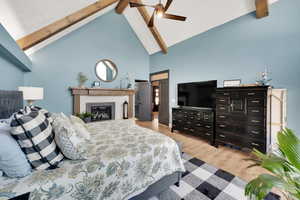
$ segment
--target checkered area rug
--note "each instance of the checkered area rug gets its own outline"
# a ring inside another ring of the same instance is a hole
[[[171,186],[170,189],[162,193],[158,196],[148,200],[248,200],[248,198],[244,196],[244,187],[246,186],[246,182],[235,176],[227,172],[212,166],[196,158],[193,158],[187,154],[183,154],[183,158],[185,167],[187,171],[183,175],[179,187],[175,186]],[[271,194],[265,199],[270,200],[278,200]]]

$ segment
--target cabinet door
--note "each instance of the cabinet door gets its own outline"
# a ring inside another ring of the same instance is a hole
[[[246,115],[247,113],[246,101],[246,97],[240,92],[236,93],[237,92],[232,92],[230,95],[230,104],[229,102],[230,108],[230,112],[231,114]]]

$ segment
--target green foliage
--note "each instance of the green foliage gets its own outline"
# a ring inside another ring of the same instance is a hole
[[[75,115],[83,120],[87,118],[93,117],[93,114],[88,112],[83,112],[85,113],[78,113]]]
[[[252,199],[263,200],[268,193],[274,188],[281,190],[285,197],[289,200],[300,200],[300,140],[291,129],[286,129],[278,133],[277,137],[278,141],[279,153],[270,153],[266,155],[256,150],[252,151],[256,158],[254,159],[247,159],[253,161],[253,163],[250,167],[256,166],[260,166],[266,169],[273,174],[262,174],[253,180],[248,183],[245,189],[245,195],[250,197]]]

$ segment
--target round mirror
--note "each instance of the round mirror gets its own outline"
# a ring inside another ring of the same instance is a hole
[[[99,61],[96,65],[95,69],[96,73],[96,76],[102,81],[107,82],[111,82],[116,79],[118,72],[116,65],[111,61],[107,59],[106,59]]]

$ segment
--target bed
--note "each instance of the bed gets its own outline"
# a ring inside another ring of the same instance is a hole
[[[21,179],[13,179],[5,177],[0,177],[0,199],[9,199],[23,194],[30,193],[29,199],[105,199],[120,200],[124,199],[137,200],[145,200],[160,193],[165,190],[170,186],[178,183],[181,177],[181,173],[185,171],[183,163],[181,159],[181,152],[176,142],[170,138],[154,131],[137,126],[133,120],[118,120],[114,121],[110,121],[91,123],[87,125],[92,135],[92,140],[88,143],[89,155],[88,159],[83,161],[74,161],[65,159],[59,168],[54,170],[39,171],[35,171],[30,175]],[[7,118],[14,112],[23,107],[22,94],[14,91],[0,91],[0,118]]]

